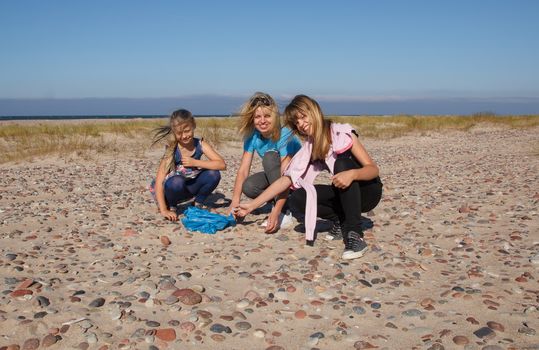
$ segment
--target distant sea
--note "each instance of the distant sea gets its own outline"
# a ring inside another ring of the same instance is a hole
[[[49,116],[0,116],[0,121],[6,121],[29,120],[71,120],[94,119],[110,120],[117,119],[152,119],[167,118],[169,115],[77,115],[73,116],[59,115],[51,115]],[[214,118],[227,117],[230,115],[195,115],[195,117],[212,117]]]

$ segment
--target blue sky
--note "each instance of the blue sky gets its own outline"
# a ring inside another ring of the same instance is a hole
[[[0,1],[0,115],[31,114],[145,114],[149,113],[166,114],[182,102],[196,114],[229,113],[254,91],[265,91],[275,96],[283,104],[299,92],[316,97],[330,113],[362,114],[407,113],[470,113],[486,110],[502,113],[539,113],[539,1],[457,1],[339,1],[145,1],[26,1]]]

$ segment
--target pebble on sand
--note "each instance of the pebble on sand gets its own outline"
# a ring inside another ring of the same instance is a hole
[[[169,240],[168,236],[164,235],[160,237],[161,243],[165,246],[169,246],[171,243],[170,238]]]
[[[174,329],[170,328],[165,328],[167,329],[157,329],[155,333],[155,336],[160,339],[167,342],[172,341],[176,339],[176,333]]]

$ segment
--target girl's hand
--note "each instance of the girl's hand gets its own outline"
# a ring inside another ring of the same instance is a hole
[[[347,170],[334,175],[332,178],[332,182],[334,186],[340,189],[345,189],[349,187],[351,183],[355,180],[354,178],[354,174],[353,170]]]
[[[277,231],[279,227],[278,226],[279,217],[280,213],[278,210],[273,210],[268,217],[267,221],[267,225],[265,229],[265,233],[269,234]]]
[[[251,207],[250,202],[246,203],[240,203],[238,207],[235,208],[234,215],[236,217],[240,217],[242,218],[246,216],[253,210]]]
[[[228,209],[228,213],[233,215],[234,217],[235,215],[236,209],[239,205],[239,201],[237,202],[232,200],[230,204]]]
[[[182,165],[185,167],[196,167],[196,164],[197,160],[191,157],[182,157]]]
[[[176,213],[172,211],[167,209],[168,210],[164,210],[160,211],[160,214],[168,220],[173,221],[177,221],[178,219],[177,215]]]

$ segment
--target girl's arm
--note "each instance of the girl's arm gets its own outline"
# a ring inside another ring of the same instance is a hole
[[[166,203],[164,191],[164,185],[163,183],[166,176],[167,169],[166,168],[166,164],[164,159],[162,159],[159,165],[156,176],[155,183],[155,193],[158,206],[160,214],[167,219],[173,221],[177,221],[177,214],[169,209]]]
[[[333,184],[338,188],[347,188],[354,181],[365,181],[375,179],[379,174],[379,169],[376,163],[372,159],[362,144],[361,144],[356,136],[352,134],[353,145],[352,146],[351,151],[353,155],[362,166],[360,169],[352,169],[333,175]]]
[[[205,160],[199,159],[201,160],[194,159],[190,157],[186,157],[182,158],[182,164],[187,167],[196,167],[204,169],[215,170],[226,170],[226,165],[223,159],[220,154],[216,152],[210,144],[202,140],[201,139],[202,153],[209,159]]]
[[[236,212],[237,216],[243,217],[273,198],[280,194],[286,190],[291,186],[292,182],[290,177],[283,175],[272,184],[262,193],[256,198],[251,201],[246,203],[240,204],[239,208]]]
[[[242,187],[245,180],[248,176],[251,166],[253,157],[253,153],[248,152],[244,150],[241,160],[240,165],[236,177],[233,191],[232,200],[229,209],[230,213],[234,214],[234,209],[238,207],[240,200],[242,192]]]

